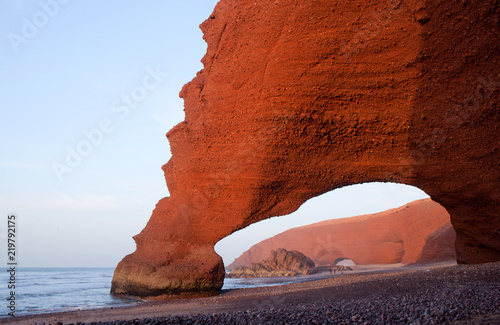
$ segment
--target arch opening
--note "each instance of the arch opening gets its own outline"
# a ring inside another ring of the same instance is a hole
[[[337,258],[334,263],[335,266],[343,266],[347,267],[347,266],[351,267],[356,265],[356,263],[352,260],[348,258],[340,257],[342,258]]]
[[[228,271],[236,267],[259,262],[267,258],[270,250],[280,248],[299,251],[312,259],[318,267],[334,265],[343,260],[349,260],[356,265],[361,264],[386,264],[403,263],[407,264],[443,260],[455,261],[454,245],[455,235],[446,209],[431,200],[427,194],[416,187],[395,183],[365,183],[337,189],[311,199],[306,202],[295,212],[285,216],[275,217],[255,223],[224,238],[215,245],[216,252],[221,255]],[[340,227],[348,230],[344,235],[336,232],[321,231],[321,227]],[[349,226],[344,225],[346,219],[357,221]],[[446,241],[445,248],[439,250],[442,241]],[[418,239],[411,238],[412,234],[419,234]],[[421,202],[416,208],[412,202]],[[423,230],[430,223],[432,227]],[[389,226],[397,226],[394,230]],[[404,234],[405,229],[410,230]]]

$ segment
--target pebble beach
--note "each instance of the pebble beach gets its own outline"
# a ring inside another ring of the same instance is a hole
[[[230,290],[223,292],[219,296],[204,298],[174,300],[158,302],[145,302],[135,306],[78,311],[0,319],[0,324],[31,324],[35,325],[86,324],[100,325],[115,324],[500,324],[500,262],[476,265],[428,266],[403,267],[396,269],[344,274],[333,277],[306,282],[270,287]]]

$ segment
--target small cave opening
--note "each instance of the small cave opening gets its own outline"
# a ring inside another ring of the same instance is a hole
[[[356,263],[352,260],[348,258],[339,258],[335,261],[334,265],[337,266],[351,267],[356,265]]]

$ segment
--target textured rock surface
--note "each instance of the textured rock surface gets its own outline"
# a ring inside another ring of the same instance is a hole
[[[233,232],[259,220],[293,212],[307,199],[346,185],[376,181],[391,181],[417,186],[446,208],[457,233],[457,257],[460,264],[500,260],[500,170],[499,129],[500,41],[498,23],[500,8],[496,0],[460,1],[450,0],[368,1],[364,0],[344,1],[327,0],[307,1],[221,0],[210,17],[201,26],[208,48],[203,60],[204,69],[180,91],[185,103],[185,120],[167,133],[173,156],[163,168],[171,197],[160,201],[145,229],[135,237],[137,249],[118,264],[112,283],[112,292],[144,296],[192,292],[217,293],[223,281],[223,262],[212,249],[215,243]]]
[[[444,261],[452,259],[456,259],[456,253],[455,255],[454,245],[456,238],[456,234],[451,224],[447,223],[440,228],[434,231],[427,239],[424,246],[421,251],[416,260],[415,263],[429,263],[439,261]]]
[[[294,228],[267,239],[253,246],[227,267],[228,270],[260,261],[272,251],[278,247],[290,250],[297,250],[310,257],[319,266],[333,265],[342,258],[352,259],[357,264],[425,263],[454,260],[456,257],[454,248],[455,234],[449,220],[449,215],[443,207],[429,199],[414,201],[402,207],[375,214],[339,219],[333,219],[306,226]]]
[[[270,251],[268,258],[257,263],[234,268],[228,275],[228,277],[242,278],[257,277],[291,276],[312,274],[316,272],[315,263],[310,258],[295,250],[291,251],[279,248],[278,249]]]

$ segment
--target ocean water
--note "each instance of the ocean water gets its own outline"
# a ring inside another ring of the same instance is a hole
[[[129,305],[137,304],[141,300],[118,298],[109,294],[114,268],[16,268],[15,291],[15,315],[19,316],[23,315],[65,311]],[[223,290],[277,285],[304,281],[305,277],[284,277],[278,278],[236,279],[225,278]],[[10,296],[8,268],[3,268],[0,277],[0,317],[8,317],[9,309],[9,301],[7,300]]]
[[[16,268],[15,290],[16,316],[31,314],[94,308],[137,304],[137,300],[117,298],[109,294],[114,268]],[[0,277],[0,298],[2,302],[0,306],[0,317],[6,317],[10,311],[8,307],[10,295],[9,282],[10,275],[5,267]]]

